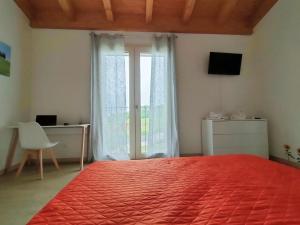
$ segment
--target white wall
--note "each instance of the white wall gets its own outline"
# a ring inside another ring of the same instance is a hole
[[[32,47],[32,59],[33,63],[32,70],[32,88],[31,97],[32,101],[31,108],[31,119],[34,120],[37,114],[51,114],[58,115],[58,123],[62,124],[65,122],[72,124],[78,124],[80,121],[85,122],[89,122],[89,85],[90,52],[89,33],[85,31],[42,30],[33,29],[32,41],[34,44]],[[56,154],[58,158],[75,158],[80,156],[80,148],[81,138],[79,129],[49,130],[47,131],[50,138],[54,141],[59,141],[60,143],[56,149]]]
[[[270,146],[271,154],[279,157],[286,158],[282,146],[289,143],[293,148],[294,152],[296,148],[300,148],[300,88],[300,33],[300,13],[299,15],[300,4],[300,0],[289,0],[287,1],[279,1],[259,24],[256,28],[253,37],[254,60],[253,71],[259,76],[263,78],[263,105],[264,112],[269,121]]]
[[[11,77],[0,76],[0,171],[4,168],[6,158],[11,134],[11,130],[6,128],[10,123],[28,119],[30,103],[29,96],[30,71],[31,65],[31,29],[28,25],[28,21],[16,5],[14,1],[0,0],[0,41],[1,41],[11,46],[12,50],[11,67]],[[18,162],[19,153],[16,158]]]
[[[177,41],[178,89],[181,153],[186,154],[201,153],[201,120],[210,111],[220,111],[231,112],[238,109],[242,109],[250,113],[259,112],[260,106],[259,90],[254,91],[260,78],[250,73],[248,65],[250,64],[248,48],[250,44],[251,36],[201,35],[179,34]],[[52,30],[33,29],[33,82],[31,115],[33,119],[36,114],[58,114],[60,122],[78,123],[80,120],[89,121],[89,70],[90,40],[88,31]],[[244,54],[241,76],[231,77],[207,76],[207,69],[209,51],[239,52]],[[60,146],[61,156],[65,156],[65,152],[79,152],[78,135],[75,131],[70,135],[61,138],[62,145]],[[151,34],[139,33],[126,33],[126,44],[151,45]]]
[[[181,152],[185,154],[197,153],[201,152],[201,119],[205,117],[210,111],[221,111],[227,113],[231,113],[237,110],[243,110],[251,115],[260,113],[260,95],[259,80],[261,79],[250,71],[251,61],[251,54],[249,46],[251,42],[251,36],[209,35],[180,35],[177,41],[178,86],[179,112],[180,139],[181,145]],[[207,70],[210,51],[243,53],[243,62],[240,76],[213,76],[207,74]]]

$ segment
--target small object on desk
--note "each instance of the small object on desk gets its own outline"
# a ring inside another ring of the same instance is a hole
[[[65,123],[62,125],[67,126],[69,125],[69,123]]]
[[[53,126],[57,125],[57,115],[36,115],[36,122],[40,124],[40,126]]]

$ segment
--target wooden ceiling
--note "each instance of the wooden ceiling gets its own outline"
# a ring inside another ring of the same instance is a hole
[[[235,34],[248,35],[252,33],[255,26],[266,14],[278,0],[15,0],[17,4],[23,11],[29,19],[32,27],[37,28],[79,29],[90,30],[133,31],[160,32],[192,33]]]

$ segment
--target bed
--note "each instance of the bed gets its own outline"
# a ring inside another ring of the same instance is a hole
[[[136,161],[98,162],[91,164],[63,189],[27,224],[32,225],[118,225],[152,225],[156,224],[165,225],[175,224],[179,225],[221,225],[225,224],[236,225],[244,224],[249,225],[300,225],[300,170],[252,156],[244,155],[231,155],[229,156],[189,157],[170,159],[155,159]]]

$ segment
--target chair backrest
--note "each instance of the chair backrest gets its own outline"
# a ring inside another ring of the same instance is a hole
[[[19,123],[19,132],[21,147],[25,149],[40,149],[44,146],[50,142],[45,132],[41,126],[36,122],[29,122],[27,123]]]

